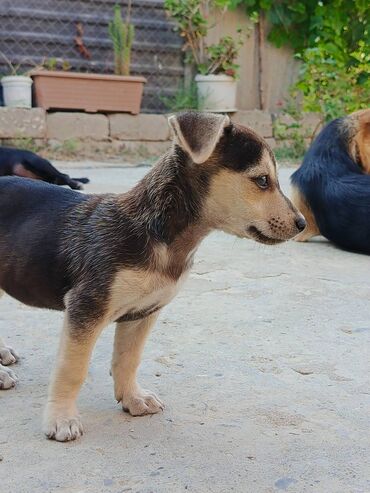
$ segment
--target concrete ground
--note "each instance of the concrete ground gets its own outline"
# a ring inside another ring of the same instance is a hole
[[[55,358],[62,314],[29,308],[7,297],[1,300],[0,333],[23,357],[14,368],[20,379],[17,388],[0,393],[0,492],[25,493],[57,492],[64,493],[146,493],[209,492],[268,493],[272,492],[357,493],[370,492],[370,385],[369,258],[339,250],[322,239],[306,244],[291,243],[270,248],[215,232],[200,248],[192,275],[179,296],[164,310],[148,342],[140,372],[140,380],[164,399],[167,406],[164,413],[150,417],[133,418],[123,413],[114,400],[109,371],[113,330],[108,328],[98,342],[87,381],[78,400],[85,427],[85,436],[76,442],[63,444],[45,440],[41,431],[41,418],[49,377]],[[70,174],[92,178],[87,191],[124,191],[146,172],[146,168],[102,168],[96,165],[90,169],[72,169]],[[286,189],[290,170],[281,169],[281,183]]]

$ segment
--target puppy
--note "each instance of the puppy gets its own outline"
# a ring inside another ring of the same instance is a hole
[[[370,108],[333,121],[324,128],[315,140],[305,156],[301,167],[293,174],[291,179],[293,190],[293,202],[304,215],[307,221],[307,229],[296,237],[296,241],[306,241],[316,235],[322,235],[343,249],[370,254],[370,175],[370,117]]]
[[[58,185],[68,185],[70,188],[79,190],[83,188],[81,183],[85,184],[90,182],[88,178],[72,178],[67,175],[60,172],[47,160],[30,151],[4,147],[0,147],[0,176],[15,176],[31,178],[41,180]]]
[[[163,408],[163,403],[155,394],[140,387],[136,381],[136,375],[145,341],[161,310],[177,293],[187,277],[199,244],[213,230],[221,230],[242,238],[250,238],[264,244],[273,245],[292,238],[305,228],[304,218],[283,194],[279,186],[274,156],[265,141],[250,129],[230,123],[228,116],[190,112],[171,117],[169,121],[175,135],[173,146],[132,190],[124,194],[84,195],[40,182],[15,178],[0,178],[0,287],[10,295],[31,306],[65,311],[64,324],[56,366],[51,380],[44,424],[46,436],[59,441],[73,440],[81,435],[83,430],[76,406],[76,398],[87,373],[89,361],[95,342],[104,328],[111,322],[116,323],[112,365],[115,397],[132,416],[157,413]],[[12,351],[3,347],[4,354],[10,358]],[[8,381],[15,379],[8,373]]]

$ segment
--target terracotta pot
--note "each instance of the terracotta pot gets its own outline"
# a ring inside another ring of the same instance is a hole
[[[89,112],[105,111],[139,113],[143,90],[146,79],[142,77],[126,76],[86,73],[76,73],[72,72],[39,70],[31,72],[34,83],[36,105],[45,109],[77,109]]]

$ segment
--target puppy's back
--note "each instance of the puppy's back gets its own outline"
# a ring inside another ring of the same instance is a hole
[[[61,235],[67,211],[88,198],[77,192],[34,180],[14,177],[0,177],[0,287],[17,299],[31,305],[59,309],[63,308],[63,296],[67,287],[67,280],[60,272],[65,270],[65,266],[61,265],[59,255]]]

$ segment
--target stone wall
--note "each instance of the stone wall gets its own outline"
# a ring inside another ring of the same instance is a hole
[[[145,114],[134,115],[121,113],[113,114],[91,114],[79,112],[62,112],[48,113],[39,108],[27,109],[16,109],[0,107],[0,139],[3,145],[15,140],[21,145],[23,140],[34,141],[40,145],[49,145],[53,146],[75,143],[93,143],[96,148],[115,148],[123,151],[134,152],[139,149],[146,149],[147,154],[159,155],[167,149],[171,136],[165,115]],[[319,128],[320,120],[319,116],[315,114],[307,114],[302,116],[299,121],[295,120],[289,115],[282,115],[276,116],[268,112],[257,110],[244,110],[231,114],[231,119],[235,122],[253,128],[257,133],[265,138],[272,148],[283,145],[289,145],[297,133],[308,139]]]

